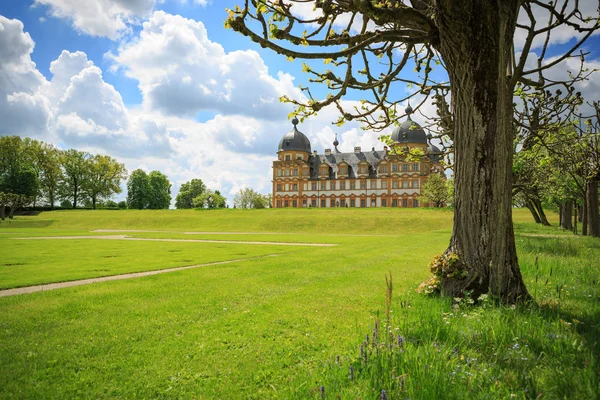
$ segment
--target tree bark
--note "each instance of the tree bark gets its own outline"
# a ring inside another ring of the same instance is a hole
[[[455,171],[455,210],[452,236],[446,253],[457,253],[461,267],[469,273],[466,278],[441,277],[441,290],[444,295],[461,296],[468,290],[474,298],[484,293],[489,293],[507,303],[523,302],[531,299],[524,284],[518,264],[512,220],[512,167],[513,151],[512,100],[514,84],[507,72],[511,60],[513,39],[520,2],[516,0],[450,0],[436,3],[435,18],[440,31],[440,43],[436,45],[446,63],[452,89],[452,106],[454,121]]]
[[[0,204],[0,220],[5,220],[6,216],[6,207],[3,203],[1,206]]]
[[[586,183],[586,195],[587,211],[588,231],[590,236],[595,237],[600,237],[600,219],[599,210],[598,187],[598,180],[592,180],[587,182]]]
[[[587,196],[584,195],[584,196],[582,204],[582,235],[584,236],[588,235],[588,225],[587,204]]]
[[[566,230],[572,230],[572,217],[573,201],[571,200],[567,200],[561,207],[561,228],[565,229]]]

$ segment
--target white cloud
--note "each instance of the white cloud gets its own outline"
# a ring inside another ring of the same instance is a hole
[[[47,6],[49,15],[55,17],[69,20],[78,31],[94,36],[107,37],[114,40],[120,35],[129,30],[129,25],[136,23],[150,15],[156,4],[156,0],[35,0],[34,6]]]
[[[16,134],[22,132],[29,135],[35,136],[38,132],[45,131],[47,123],[51,113],[47,100],[39,93],[48,83],[31,59],[34,43],[29,34],[24,32],[21,21],[8,19],[0,15],[0,122],[0,134]]]
[[[276,119],[290,112],[290,107],[279,102],[279,97],[283,95],[299,97],[301,92],[293,86],[293,76],[280,72],[276,78],[270,75],[267,67],[257,52],[249,50],[226,53],[221,45],[210,40],[203,23],[158,11],[144,24],[138,38],[122,43],[116,55],[109,55],[115,61],[115,69],[122,68],[127,76],[137,80],[144,99],[144,105],[149,110],[158,110],[164,114],[182,116],[193,116],[199,112],[208,110],[226,115],[241,115],[262,119]]]

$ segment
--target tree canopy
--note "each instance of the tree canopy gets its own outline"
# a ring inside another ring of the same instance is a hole
[[[205,185],[201,179],[192,179],[192,180],[181,185],[180,190],[176,198],[175,207],[178,209],[187,209],[194,208],[193,199],[199,196],[207,189]]]

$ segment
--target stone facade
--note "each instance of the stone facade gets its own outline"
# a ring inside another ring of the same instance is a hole
[[[385,145],[383,150],[362,151],[361,147],[355,147],[352,153],[339,153],[337,137],[333,143],[334,149],[326,149],[324,153],[311,152],[310,143],[307,137],[297,129],[298,119],[293,119],[294,128],[281,139],[278,152],[278,159],[273,162],[273,177],[272,206],[276,208],[297,207],[404,207],[410,208],[428,206],[419,202],[421,188],[431,173],[443,173],[440,150],[429,142],[422,128],[410,119],[411,108],[407,108],[408,119],[394,130],[391,137],[394,143],[389,150]],[[404,150],[420,149],[425,155],[416,160],[407,160]]]

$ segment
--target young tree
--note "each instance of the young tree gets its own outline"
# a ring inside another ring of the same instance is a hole
[[[207,189],[200,195],[193,199],[194,206],[195,208],[214,209],[225,208],[226,204],[226,200],[224,196],[221,195],[219,191],[212,191],[211,189]]]
[[[242,188],[236,194],[234,198],[234,203],[235,207],[245,209],[253,208],[260,209],[269,207],[270,203],[268,196],[259,193],[255,191],[251,188]]]
[[[151,171],[148,177],[149,188],[148,207],[150,209],[168,209],[171,201],[171,194],[170,190],[171,186],[167,176],[158,171]]]
[[[431,173],[429,176],[427,181],[422,185],[420,200],[425,203],[433,204],[436,207],[442,207],[448,202],[450,195],[450,191],[446,180],[440,173]]]
[[[513,111],[512,96],[517,82],[526,82],[532,86],[543,85],[543,72],[569,57],[599,27],[597,15],[590,23],[580,12],[577,1],[572,6],[565,0],[561,4],[530,0],[410,0],[411,7],[402,1],[364,0],[322,0],[314,2],[315,18],[305,18],[294,12],[293,5],[308,2],[304,0],[246,0],[243,6],[231,12],[226,25],[266,47],[292,58],[320,59],[334,66],[320,73],[308,65],[303,68],[314,76],[313,81],[326,84],[331,92],[322,102],[311,97],[307,102],[292,100],[301,116],[311,115],[328,105],[336,105],[345,120],[357,119],[376,129],[382,129],[398,121],[395,105],[405,99],[391,99],[397,85],[416,84],[421,94],[428,95],[449,88],[431,79],[432,64],[443,63],[448,74],[452,98],[451,107],[443,122],[454,146],[455,208],[453,231],[447,254],[458,254],[460,266],[468,272],[467,278],[443,277],[441,283],[442,293],[451,296],[463,295],[468,289],[473,296],[488,292],[506,302],[530,300],[518,266],[512,221],[511,192],[513,141]],[[526,62],[535,40],[548,44],[551,34],[565,24],[580,31],[582,36],[567,52],[544,63],[546,51],[542,50],[534,66]],[[353,110],[344,109],[341,99],[352,90],[366,91],[365,99]],[[522,51],[515,57],[513,40],[517,28],[526,33]],[[422,82],[401,75],[402,69],[412,63],[421,74]],[[536,27],[538,11],[546,13],[548,25]],[[517,23],[520,9],[524,13],[525,21]]]
[[[96,209],[97,200],[110,198],[114,194],[121,193],[121,181],[126,178],[127,172],[124,164],[118,162],[111,157],[104,155],[95,155],[90,159],[89,172],[89,177],[84,188],[91,201],[93,209]]]
[[[150,191],[149,178],[145,171],[138,169],[133,171],[128,180],[127,187],[128,192],[127,195],[127,204],[130,209],[147,209],[149,204]]]
[[[63,175],[59,185],[59,189],[62,198],[72,200],[72,208],[77,208],[78,201],[83,201],[87,198],[85,190],[90,180],[90,162],[91,154],[73,149],[70,149],[62,152],[61,157],[61,163],[63,171]]]
[[[206,187],[201,179],[192,179],[192,180],[181,185],[180,190],[176,198],[175,207],[178,209],[189,209],[194,207],[193,203],[193,199],[197,197],[203,193],[206,189]]]

